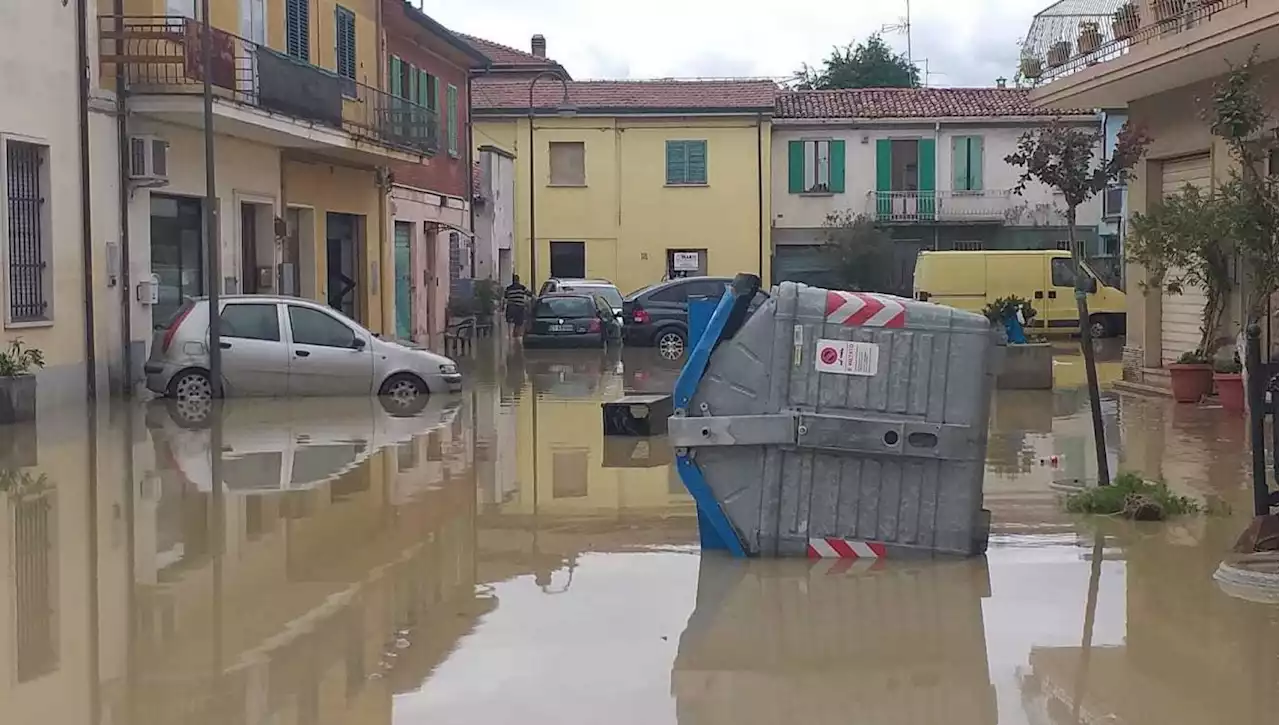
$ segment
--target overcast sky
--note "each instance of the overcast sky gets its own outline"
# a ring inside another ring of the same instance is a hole
[[[500,42],[527,51],[531,34],[542,33],[548,40],[548,55],[562,63],[577,79],[616,78],[758,76],[788,76],[804,62],[817,63],[835,46],[861,39],[906,15],[906,0],[774,0],[649,0],[640,4],[592,0],[417,0],[428,14],[454,30]],[[1034,15],[1048,0],[915,0],[911,3],[912,55],[922,69],[927,58],[931,86],[992,86],[998,76],[1012,77],[1017,65],[1018,47]],[[899,52],[906,52],[905,34],[884,32],[885,40]]]

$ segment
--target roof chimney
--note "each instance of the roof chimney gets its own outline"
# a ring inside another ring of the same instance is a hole
[[[1007,79],[1003,77],[996,78],[996,87],[1001,89],[1006,88]]]
[[[532,55],[542,58],[546,58],[546,38],[541,34],[534,34],[531,39],[531,49]]]

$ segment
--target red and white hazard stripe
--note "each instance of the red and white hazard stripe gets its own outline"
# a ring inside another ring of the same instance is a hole
[[[807,547],[807,557],[812,558],[825,558],[876,559],[885,557],[885,547],[883,543],[833,538],[810,538]]]
[[[906,310],[904,305],[893,297],[859,292],[828,291],[826,301],[826,321],[830,323],[851,326],[862,326],[900,328],[905,327],[906,317]]]
[[[883,569],[885,560],[878,558],[840,558],[838,559],[815,559],[810,562],[810,573],[815,574],[820,574],[824,576],[854,575]]]

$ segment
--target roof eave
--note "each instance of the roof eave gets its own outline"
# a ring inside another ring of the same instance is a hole
[[[646,106],[642,107],[578,107],[572,117],[589,116],[650,115],[678,116],[683,115],[773,115],[773,106],[745,107],[669,107]],[[476,116],[491,116],[527,117],[531,114],[529,108],[495,108],[473,107],[472,114]],[[555,108],[534,108],[533,115],[538,118],[561,117]]]
[[[790,117],[774,113],[773,124],[781,127],[792,126],[835,126],[912,125],[940,123],[945,124],[1014,125],[1036,125],[1048,123],[1054,120],[1060,120],[1083,123],[1088,122],[1097,122],[1098,114],[1044,114],[1020,116],[930,116],[908,117],[830,117],[824,118],[802,117]]]
[[[473,69],[490,67],[492,64],[489,58],[449,29],[435,20],[413,5],[408,0],[404,0],[406,14],[416,22],[440,37],[452,47],[466,55],[474,64],[468,66]]]

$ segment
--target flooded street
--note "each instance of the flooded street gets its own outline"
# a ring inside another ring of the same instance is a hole
[[[1221,591],[1212,574],[1250,517],[1245,419],[1213,409],[1104,393],[1111,470],[1135,470],[1234,513],[1142,525],[1064,515],[1055,502],[1058,490],[1091,479],[1095,464],[1081,363],[1064,348],[1051,391],[999,391],[992,407],[985,499],[993,518],[989,554],[968,561],[740,560],[698,551],[695,513],[664,438],[603,439],[600,404],[630,391],[669,391],[678,371],[647,351],[522,353],[482,347],[465,367],[468,389],[398,418],[371,400],[228,401],[221,411],[182,410],[159,402],[98,412],[62,411],[0,440],[0,694],[0,723],[7,725],[573,724],[936,723],[979,725],[1275,723],[1277,694],[1277,608]],[[1099,365],[1103,384],[1119,378],[1118,350]]]

